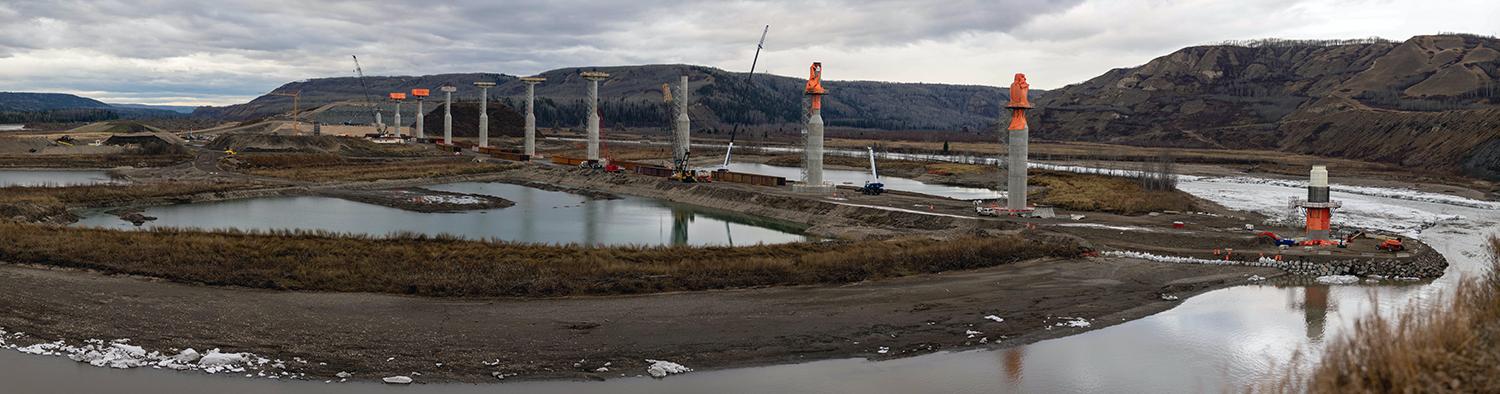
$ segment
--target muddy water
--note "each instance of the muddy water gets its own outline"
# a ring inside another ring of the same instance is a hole
[[[1082,334],[1020,346],[999,349],[941,353],[879,362],[850,359],[690,373],[661,380],[632,377],[602,382],[528,382],[491,385],[431,385],[420,387],[424,392],[457,393],[537,392],[546,393],[688,393],[710,391],[766,393],[876,392],[1221,392],[1267,382],[1294,363],[1296,353],[1316,360],[1326,343],[1348,332],[1355,319],[1375,313],[1397,314],[1408,305],[1431,305],[1451,290],[1461,276],[1484,273],[1486,257],[1480,241],[1500,227],[1500,210],[1415,201],[1420,195],[1392,198],[1336,193],[1332,197],[1346,202],[1343,213],[1353,222],[1405,228],[1448,258],[1451,264],[1447,276],[1432,282],[1391,281],[1353,286],[1324,286],[1290,282],[1254,284],[1214,291],[1184,300],[1180,306],[1149,317]],[[319,382],[278,382],[145,370],[117,371],[84,366],[62,359],[0,353],[0,379],[23,389],[66,392],[122,389],[128,392],[179,391],[208,387],[229,392],[301,393],[322,392],[397,392],[405,388],[365,384],[326,385]],[[1304,193],[1301,188],[1194,178],[1183,182],[1183,190],[1233,207],[1275,214],[1287,197]],[[625,371],[633,376],[642,371]]]
[[[217,229],[230,228],[250,230],[289,229],[320,230],[381,236],[397,232],[456,235],[472,239],[496,239],[512,241],[548,243],[670,245],[740,245],[784,243],[811,240],[795,225],[643,198],[627,197],[615,200],[594,200],[578,195],[503,183],[456,183],[429,187],[438,190],[499,196],[515,202],[515,206],[501,209],[453,213],[420,213],[326,197],[277,197],[155,207],[146,209],[143,214],[159,218],[141,227],[191,227]],[[115,216],[100,212],[84,217],[77,225],[124,229],[137,228]]]
[[[0,187],[19,186],[68,186],[101,184],[114,182],[106,172],[101,170],[0,170]]]

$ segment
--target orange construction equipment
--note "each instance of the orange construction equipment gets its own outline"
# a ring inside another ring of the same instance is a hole
[[[1007,130],[1020,130],[1027,129],[1027,122],[1024,114],[1025,110],[1034,107],[1029,103],[1028,96],[1029,86],[1023,73],[1017,73],[1013,82],[1010,88],[1010,101],[1006,104],[1006,108],[1013,109],[1012,118]]]
[[[1378,245],[1378,249],[1383,251],[1398,252],[1405,250],[1403,242],[1399,237],[1394,239],[1389,239],[1384,241]]]
[[[821,109],[821,96],[827,94],[826,90],[821,86],[821,62],[813,62],[810,68],[810,75],[806,84],[805,93],[813,97],[811,103],[812,109]]]

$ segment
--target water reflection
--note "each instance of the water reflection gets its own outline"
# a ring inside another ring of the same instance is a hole
[[[116,182],[104,171],[98,170],[0,170],[0,187],[19,186],[68,186],[104,184]]]
[[[1325,285],[1310,285],[1302,288],[1303,297],[1300,304],[1291,306],[1295,309],[1301,309],[1304,313],[1304,320],[1309,343],[1317,344],[1322,342],[1324,334],[1324,327],[1327,314],[1330,309],[1329,287]]]
[[[788,223],[642,198],[627,197],[615,200],[594,200],[578,195],[499,183],[460,183],[430,187],[439,190],[500,196],[516,202],[515,206],[503,209],[441,214],[419,213],[325,197],[276,197],[147,208],[143,214],[159,218],[143,227],[179,227],[255,229],[303,229],[374,235],[404,232],[433,235],[450,234],[468,238],[550,243],[672,245],[727,245],[738,241],[742,243],[780,243],[812,240],[799,226]],[[86,216],[77,225],[129,229],[135,226],[102,212]]]

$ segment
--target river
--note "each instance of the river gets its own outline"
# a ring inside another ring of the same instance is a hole
[[[1288,282],[1252,284],[1213,291],[1190,298],[1168,311],[1090,332],[1015,347],[940,353],[886,361],[845,359],[690,373],[659,380],[635,377],[599,382],[524,382],[489,385],[425,385],[423,392],[458,393],[691,393],[711,391],[762,393],[902,392],[1223,392],[1272,381],[1299,360],[1317,360],[1327,342],[1349,331],[1356,319],[1375,313],[1396,314],[1409,305],[1429,306],[1451,291],[1460,277],[1487,272],[1483,239],[1500,227],[1500,204],[1394,189],[1335,188],[1332,197],[1345,203],[1333,221],[1394,228],[1424,241],[1450,260],[1446,276],[1429,282],[1386,281],[1346,286],[1330,286]],[[119,389],[129,392],[175,392],[213,387],[214,391],[279,393],[344,392],[397,392],[406,388],[365,383],[327,385],[320,382],[281,382],[145,370],[112,370],[88,367],[60,358],[43,358],[0,352],[0,379],[15,388],[62,392]],[[1284,210],[1286,198],[1306,193],[1296,185],[1270,179],[1184,177],[1180,189],[1230,207],[1275,215]],[[1306,370],[1310,363],[1296,363],[1295,368]]]

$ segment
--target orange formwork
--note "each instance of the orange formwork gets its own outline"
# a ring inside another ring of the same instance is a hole
[[[1330,230],[1331,211],[1326,208],[1307,208],[1306,227],[1306,231]]]

